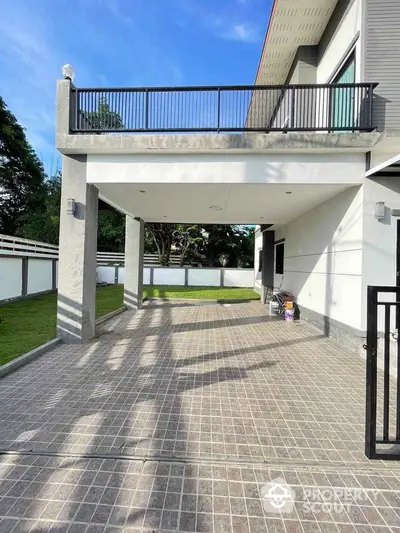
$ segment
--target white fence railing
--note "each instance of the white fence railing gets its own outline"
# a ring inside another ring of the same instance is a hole
[[[58,284],[58,246],[30,240],[0,234],[0,301],[21,298],[44,292],[57,290]],[[175,256],[171,267],[162,267],[155,264],[158,257],[154,254],[145,254],[143,276],[145,285],[207,286],[212,287],[254,287],[254,276],[253,269],[220,268],[205,268],[179,267],[179,258]],[[124,259],[124,253],[98,252],[97,257],[97,283],[116,284],[123,284],[125,276]]]
[[[0,234],[0,255],[24,256],[27,257],[32,256],[58,259],[58,246],[41,242],[14,237]]]
[[[58,246],[37,241],[4,235],[0,233],[0,255],[5,255],[27,257],[38,257],[58,259]],[[100,264],[124,264],[126,254],[117,252],[97,252],[97,262]],[[144,263],[147,265],[159,265],[158,254],[144,254]],[[172,254],[170,258],[170,264],[174,266],[179,266],[180,260],[180,256]]]

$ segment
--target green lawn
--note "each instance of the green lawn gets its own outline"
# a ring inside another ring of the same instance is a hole
[[[53,339],[56,334],[56,294],[52,293],[24,300],[16,301],[0,307],[0,365],[4,364],[13,359]],[[144,287],[144,297],[177,298],[181,299],[188,298],[224,300],[235,299],[259,299],[258,295],[250,289],[188,287],[158,286],[156,287]],[[96,316],[101,317],[121,307],[123,296],[123,286],[109,286],[97,288],[96,309]]]
[[[40,296],[10,303],[0,307],[0,359],[0,365],[5,363],[55,338],[56,334],[56,293],[51,293]],[[100,317],[122,306],[123,287],[110,286],[97,288],[96,309],[96,316]]]
[[[144,290],[145,296],[149,298],[167,298],[190,299],[226,300],[255,300],[260,299],[260,296],[251,289],[235,288],[190,287],[170,286],[147,286]]]

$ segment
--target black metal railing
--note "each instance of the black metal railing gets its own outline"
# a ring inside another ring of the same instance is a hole
[[[255,132],[322,131],[345,132],[373,130],[373,91],[377,84],[320,85],[251,86],[156,88],[86,89],[74,88],[72,92],[71,133],[160,132]]]
[[[365,453],[368,458],[400,459],[400,338],[397,333],[400,322],[400,287],[369,286],[367,294],[367,343],[365,347],[367,351],[366,382],[366,412],[365,435]]]

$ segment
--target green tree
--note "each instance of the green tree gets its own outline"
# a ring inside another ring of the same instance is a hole
[[[103,201],[99,200],[98,225],[98,245],[97,247],[99,251],[108,252],[124,252],[125,240],[125,215],[115,209]]]
[[[42,210],[27,214],[22,216],[21,221],[21,225],[18,231],[18,235],[24,238],[36,240],[53,244],[58,244],[59,238],[60,208],[61,196],[61,171],[45,182],[46,192],[44,206]],[[111,206],[101,200],[99,201],[98,224],[98,251],[124,252],[125,232],[125,216]]]
[[[232,267],[243,266],[253,267],[254,257],[253,259],[254,249],[254,230],[247,226],[231,225],[206,225],[203,230],[206,237],[204,248],[204,254],[208,262],[214,266],[221,266],[221,264]]]
[[[186,259],[190,256],[193,258],[197,257],[200,253],[204,240],[201,229],[198,225],[181,224],[177,224],[174,233],[175,247],[179,253],[180,257],[180,266],[183,266]]]
[[[189,257],[196,257],[200,252],[203,242],[202,232],[200,226],[187,224],[175,224],[147,223],[145,233],[145,251],[148,253],[157,253],[159,262],[162,266],[168,266],[170,261],[170,257],[172,250],[180,257],[179,263],[182,266]]]
[[[124,128],[124,125],[121,117],[119,113],[115,111],[112,111],[106,97],[102,96],[99,100],[97,111],[89,112],[86,115],[91,129],[98,130],[120,130]]]
[[[237,247],[236,248],[236,253],[237,267],[244,268],[252,268],[254,265],[254,236],[255,230],[254,226],[247,226],[242,228],[241,232],[236,238]]]
[[[22,224],[24,215],[40,211],[44,206],[46,193],[44,168],[26,138],[24,129],[18,123],[14,115],[8,110],[4,101],[0,96],[0,233],[16,235]]]
[[[145,252],[150,253],[157,253],[161,265],[168,266],[172,252],[179,254],[181,266],[187,261],[206,263],[213,266],[252,267],[254,263],[254,228],[248,226],[216,225],[170,224],[152,223],[146,224],[145,243]]]
[[[20,220],[21,224],[18,230],[17,234],[24,238],[36,240],[52,244],[58,244],[59,236],[60,212],[61,190],[61,172],[57,172],[55,175],[45,182],[45,196],[43,209],[33,212],[29,212],[23,215]]]
[[[146,231],[148,236],[146,240],[153,243],[157,252],[160,265],[164,266],[168,266],[169,264],[172,246],[174,241],[174,234],[177,224],[150,223],[146,223]]]

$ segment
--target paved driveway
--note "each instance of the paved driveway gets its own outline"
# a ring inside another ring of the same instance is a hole
[[[260,303],[219,306],[151,305],[136,314],[129,313],[113,322],[99,338],[84,346],[63,346],[0,382],[1,419],[0,448],[11,450],[30,450],[59,452],[121,454],[149,456],[231,459],[260,461],[278,458],[294,458],[307,461],[363,461],[364,363],[360,358],[350,354],[305,324],[289,323],[267,317]]]
[[[3,456],[1,470],[0,531],[31,531],[84,531],[89,523],[94,531],[114,531],[111,526],[148,530],[205,532],[212,531],[294,531],[334,531],[353,531],[374,532],[365,525],[386,526],[378,531],[383,533],[400,524],[397,468],[368,463],[363,454],[364,408],[364,362],[303,323],[288,323],[265,316],[265,308],[258,303],[223,305],[190,305],[180,303],[147,305],[137,313],[126,313],[104,326],[101,336],[84,346],[62,346],[0,381],[0,449],[18,453]],[[351,502],[351,509],[340,513],[304,512],[304,488],[361,489],[364,500]],[[283,478],[296,490],[296,510],[287,516],[263,511],[260,498],[260,486],[275,478]]]

